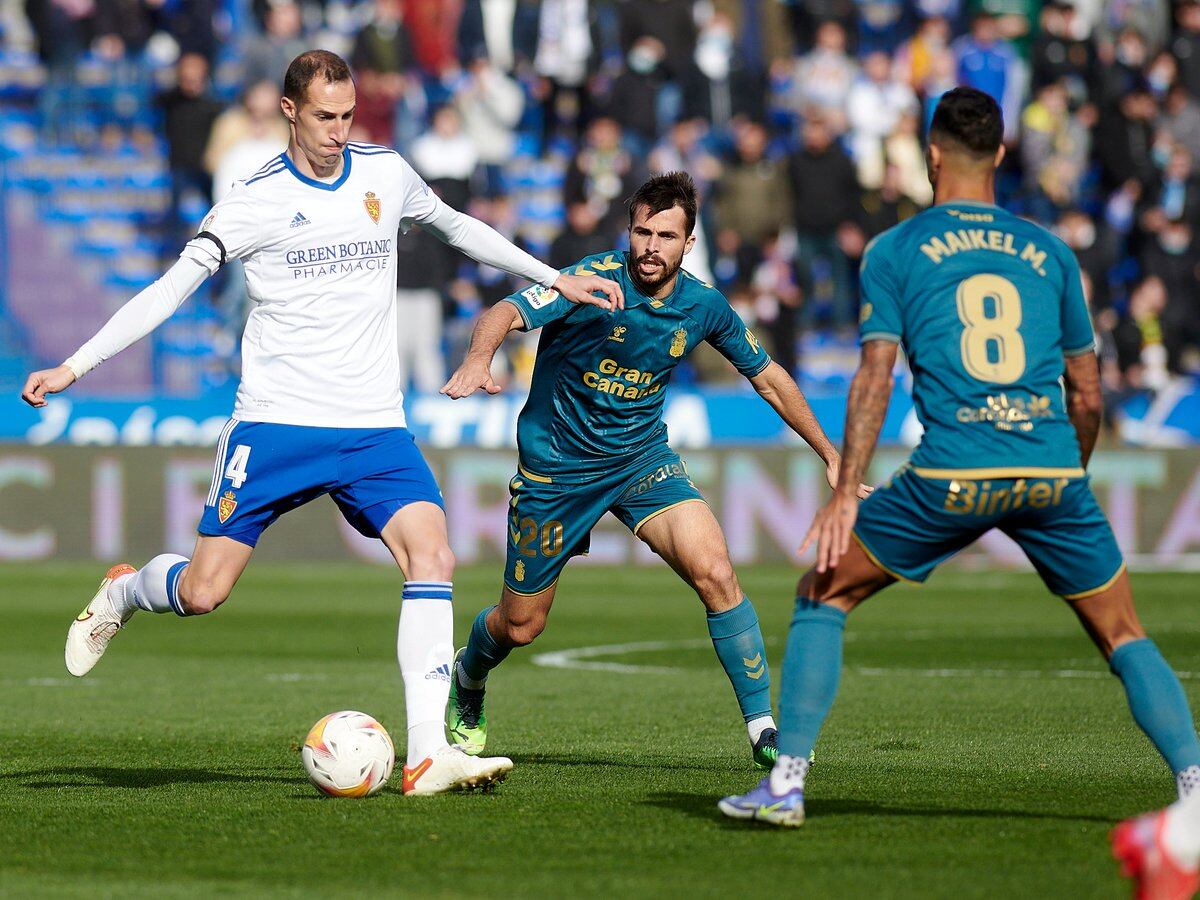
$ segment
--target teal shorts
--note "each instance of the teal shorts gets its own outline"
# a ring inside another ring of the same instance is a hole
[[[1036,477],[982,478],[977,470],[970,478],[935,477],[919,473],[906,465],[887,483],[862,502],[853,534],[877,566],[899,579],[922,583],[935,567],[995,527],[1016,541],[1051,591],[1067,599],[1081,599],[1109,588],[1125,567],[1111,527],[1090,488],[1088,477],[1073,469]]]
[[[537,594],[554,584],[570,557],[587,553],[590,547],[590,533],[606,512],[611,512],[636,535],[641,526],[654,517],[682,503],[704,499],[691,480],[680,457],[670,450],[658,450],[585,482],[566,483],[520,467],[510,483],[507,554],[503,584],[516,594]]]

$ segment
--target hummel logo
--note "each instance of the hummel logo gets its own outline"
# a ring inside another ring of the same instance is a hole
[[[426,673],[425,680],[443,680],[449,682],[451,677],[450,666],[443,663],[434,669]]]
[[[312,224],[299,210],[292,219],[289,227],[293,228],[305,225]]]

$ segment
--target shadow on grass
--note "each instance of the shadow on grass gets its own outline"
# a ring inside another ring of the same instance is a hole
[[[832,818],[848,816],[945,818],[954,819],[977,819],[1042,820],[1114,824],[1117,820],[1112,817],[1088,814],[1078,814],[1012,809],[972,809],[887,805],[865,800],[833,799],[819,799],[806,803],[806,814],[813,818]],[[716,805],[718,796],[680,792],[652,793],[643,800],[644,804],[724,825],[731,828],[745,828],[748,823],[732,820],[721,814]]]
[[[240,783],[297,783],[298,777],[254,772],[232,772],[180,767],[124,768],[96,766],[74,766],[0,773],[0,780],[20,782],[20,787],[38,789],[86,788],[94,787],[149,788],[180,784],[197,784],[227,782]]]
[[[708,764],[691,763],[657,758],[648,758],[641,760],[633,760],[619,757],[587,755],[508,754],[516,766],[551,766],[613,768],[647,770],[660,770],[667,768],[674,770],[713,771],[728,771],[728,763],[720,759]]]

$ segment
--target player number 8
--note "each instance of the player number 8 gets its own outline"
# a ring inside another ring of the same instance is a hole
[[[992,274],[979,274],[963,280],[956,291],[958,315],[965,327],[961,339],[961,353],[964,368],[974,379],[992,383],[1007,384],[1017,381],[1024,372],[1026,364],[1025,346],[1018,329],[1022,320],[1021,298],[1017,287],[1006,278]]]

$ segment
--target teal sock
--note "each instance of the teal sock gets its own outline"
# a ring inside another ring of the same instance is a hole
[[[1145,638],[1123,644],[1114,651],[1110,659],[1110,669],[1122,680],[1134,719],[1155,746],[1176,775],[1193,766],[1200,766],[1200,743],[1187,699],[1179,680],[1152,640]]]
[[[509,654],[512,648],[499,646],[487,629],[486,618],[494,606],[485,609],[479,613],[473,623],[467,645],[460,661],[461,673],[474,682],[483,682],[490,671],[501,663]]]
[[[730,681],[745,721],[771,715],[770,680],[764,642],[756,612],[748,598],[744,598],[737,606],[729,610],[707,616],[707,626],[716,653]]]
[[[841,610],[798,596],[785,652],[780,703],[780,732],[778,746],[780,754],[808,760],[819,732],[834,702],[840,678],[844,630],[847,615]]]

